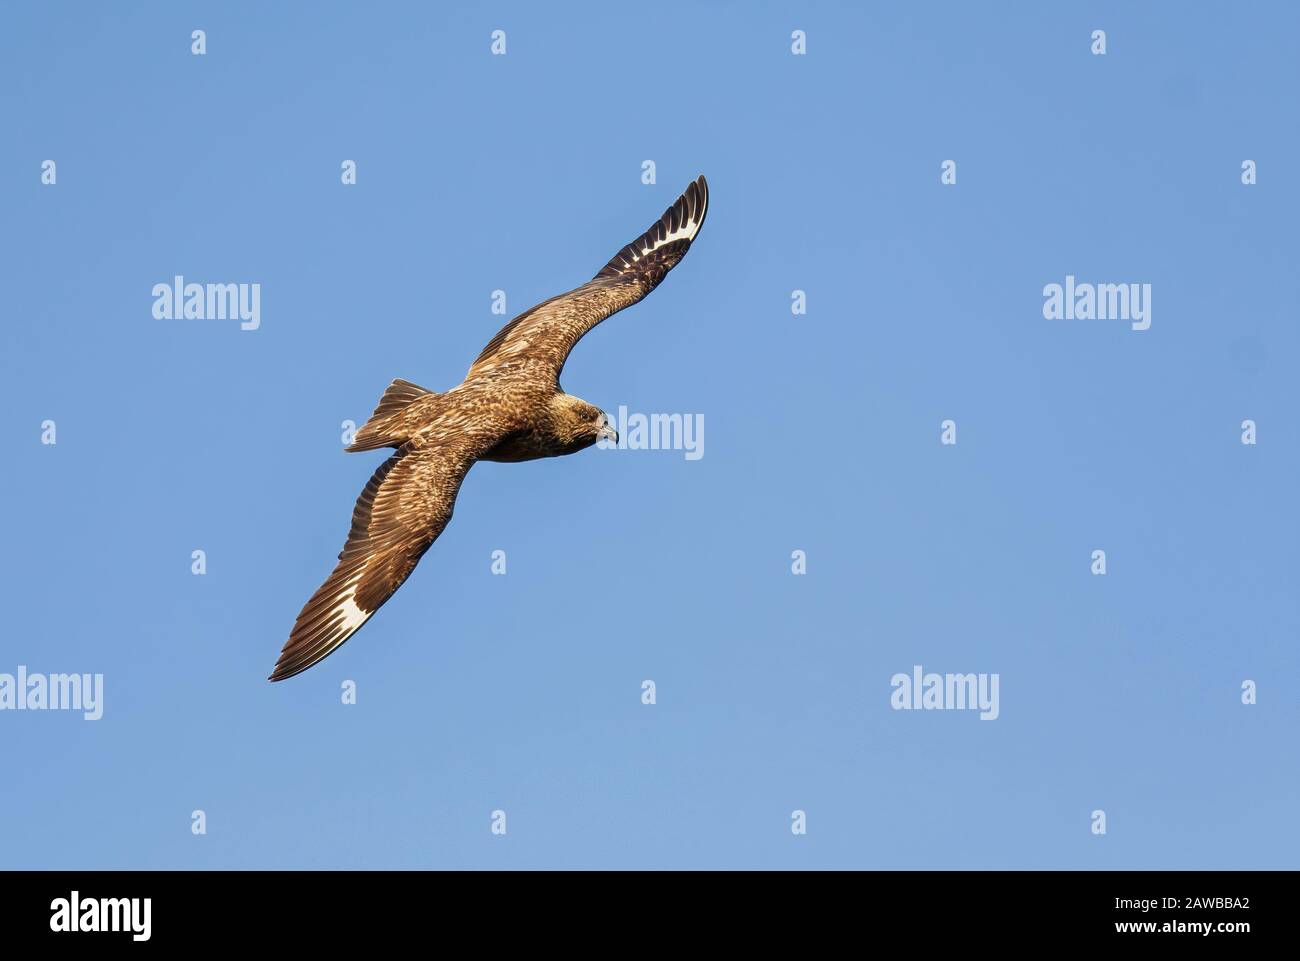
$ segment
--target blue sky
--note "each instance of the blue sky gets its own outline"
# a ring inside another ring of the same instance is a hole
[[[0,868],[1294,868],[1297,863],[1297,434],[1296,179],[1294,5],[886,4],[431,5],[81,4],[6,7],[0,32],[0,202],[8,310],[0,382],[8,440],[0,671],[103,673],[104,718],[54,711],[0,711]],[[341,422],[363,420],[393,376],[448,389],[505,319],[490,312],[492,290],[505,290],[511,314],[586,280],[702,172],[711,182],[710,217],[689,255],[654,294],[585,338],[565,367],[564,388],[607,409],[703,415],[706,452],[593,450],[544,462],[474,467],[448,529],[391,602],[337,654],[283,685],[265,682],[298,609],[332,567],[358,493],[382,456],[342,453]],[[913,668],[1000,675],[1000,714],[892,710],[890,677]],[[196,282],[261,284],[261,325],[153,318],[151,288],[179,274]],[[1151,284],[1153,324],[1043,318],[1044,285],[1078,282]],[[492,30],[506,30],[507,55],[490,55]],[[191,54],[191,30],[206,30],[207,54]],[[1092,30],[1106,30],[1107,54],[1090,54]],[[489,832],[492,810],[506,811],[508,834]],[[956,421],[958,444],[939,443],[943,420]],[[1257,422],[1258,444],[1240,443],[1244,419]],[[791,291],[806,291],[807,314],[791,314]],[[791,574],[791,551],[806,551],[807,574]],[[191,834],[191,811],[206,812],[207,835]]]

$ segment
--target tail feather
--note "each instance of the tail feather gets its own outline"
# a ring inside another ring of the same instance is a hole
[[[416,400],[434,393],[411,382],[399,378],[394,380],[382,395],[378,404],[370,417],[357,432],[351,445],[345,449],[349,452],[365,451],[386,447],[399,447],[409,439],[399,415]]]

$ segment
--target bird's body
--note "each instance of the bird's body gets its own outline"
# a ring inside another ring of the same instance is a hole
[[[708,198],[706,181],[700,176],[647,232],[620,250],[590,282],[528,310],[511,321],[487,344],[459,386],[438,394],[403,380],[394,380],[348,450],[397,449],[374,474],[356,502],[350,534],[334,571],[302,609],[270,679],[275,682],[302,672],[339,647],[396,591],[449,521],[461,482],[476,460],[516,462],[577,452],[614,433],[600,408],[562,391],[558,378],[570,351],[584,334],[612,314],[641,300],[681,260],[704,220]]]

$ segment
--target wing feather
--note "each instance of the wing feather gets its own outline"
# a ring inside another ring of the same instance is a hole
[[[708,187],[704,177],[700,175],[646,232],[619,250],[589,283],[535,306],[512,320],[493,337],[472,365],[467,376],[472,377],[498,367],[514,363],[540,363],[552,368],[557,378],[576,341],[603,320],[642,299],[660,283],[669,271],[683,258],[704,221],[708,205]]]
[[[451,519],[454,503],[464,476],[475,461],[475,452],[464,445],[444,444],[417,447],[405,445],[375,471],[355,504],[350,532],[335,569],[303,607],[269,680],[277,681],[302,673],[342,645],[395,593]]]

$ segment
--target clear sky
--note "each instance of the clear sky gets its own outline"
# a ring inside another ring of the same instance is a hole
[[[1297,7],[1292,4],[609,4],[294,4],[7,4],[0,16],[0,239],[7,304],[0,377],[6,439],[0,673],[103,673],[103,718],[67,711],[0,711],[0,868],[763,868],[1296,868],[1298,859],[1297,335]],[[709,219],[687,258],[651,296],[583,339],[564,372],[564,388],[609,410],[703,416],[705,454],[631,449],[472,469],[450,526],[391,602],[333,657],[281,685],[265,681],[300,607],[333,566],[358,493],[383,456],[342,452],[343,421],[363,421],[392,377],[449,389],[505,318],[490,311],[496,289],[514,313],[588,279],[702,172],[712,186]],[[891,678],[914,667],[999,676],[998,719],[963,710],[893,710]],[[154,318],[153,285],[188,281],[260,284],[260,323]],[[1120,319],[1045,319],[1044,286],[1082,283],[1151,284],[1149,330]]]

